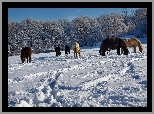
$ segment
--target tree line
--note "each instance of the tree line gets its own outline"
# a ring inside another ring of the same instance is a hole
[[[130,14],[128,16],[128,9],[124,8],[122,12],[122,13],[117,14],[113,13],[109,14],[102,14],[102,15],[98,17],[93,19],[87,16],[82,15],[76,18],[71,21],[69,21],[66,19],[60,19],[57,21],[50,20],[42,21],[38,20],[34,20],[30,18],[27,18],[20,22],[18,22],[12,21],[8,22],[8,51],[9,55],[18,55],[20,52],[21,48],[25,46],[29,46],[32,47],[34,53],[49,52],[54,51],[54,45],[59,45],[63,51],[66,44],[70,46],[71,47],[74,41],[76,41],[80,44],[81,48],[83,46],[90,46],[92,47],[95,43],[99,42],[108,37],[114,36],[116,37],[120,37],[125,35],[128,34],[134,35],[136,37],[142,37],[142,36],[147,34],[147,8],[139,8]]]

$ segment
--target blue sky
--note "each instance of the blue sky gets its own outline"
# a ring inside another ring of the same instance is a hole
[[[8,21],[15,21],[20,22],[26,18],[30,18],[38,20],[40,20],[44,21],[48,19],[49,20],[56,20],[56,21],[60,19],[68,19],[69,21],[81,15],[85,16],[89,16],[90,18],[94,18],[98,17],[103,14],[117,13],[121,13],[122,9],[123,8],[8,8]],[[130,15],[131,11],[138,9],[136,8],[128,8],[129,13]]]

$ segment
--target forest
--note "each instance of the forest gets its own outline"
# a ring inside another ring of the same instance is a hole
[[[95,43],[99,42],[108,37],[114,36],[115,37],[119,37],[130,34],[137,38],[145,36],[147,33],[147,8],[139,8],[130,14],[128,16],[128,9],[124,8],[121,13],[117,14],[116,13],[106,14],[102,14],[102,15],[98,17],[93,19],[87,16],[82,15],[76,18],[71,21],[69,21],[66,19],[61,19],[57,21],[50,20],[42,21],[38,20],[34,20],[30,18],[27,18],[20,22],[18,22],[12,21],[8,22],[8,56],[15,55],[19,55],[20,53],[21,48],[25,46],[29,46],[33,48],[33,53],[46,53],[54,51],[54,49],[55,45],[59,45],[63,51],[66,44],[72,47],[73,42],[76,41],[80,44],[81,47],[85,46],[92,47]]]

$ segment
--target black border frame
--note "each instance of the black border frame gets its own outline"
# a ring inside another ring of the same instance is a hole
[[[152,63],[152,14],[152,2],[2,2],[2,51],[2,78],[2,112],[152,112]],[[8,107],[8,83],[5,82],[8,82],[8,65],[5,59],[8,55],[7,51],[6,50],[8,45],[6,45],[8,40],[7,38],[8,30],[8,8],[147,8],[147,50],[147,57],[148,55],[147,64],[147,107],[25,107],[27,108],[19,107],[21,108],[15,107]]]

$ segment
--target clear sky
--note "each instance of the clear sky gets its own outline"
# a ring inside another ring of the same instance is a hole
[[[94,18],[98,17],[103,14],[117,13],[121,13],[122,12],[122,8],[9,8],[8,11],[8,21],[15,21],[20,22],[26,18],[30,18],[38,20],[40,20],[44,21],[48,19],[49,20],[56,20],[56,21],[60,19],[68,19],[69,21],[81,15],[85,16],[89,16],[90,18]],[[130,15],[131,11],[138,9],[136,8],[128,8],[129,13]]]

